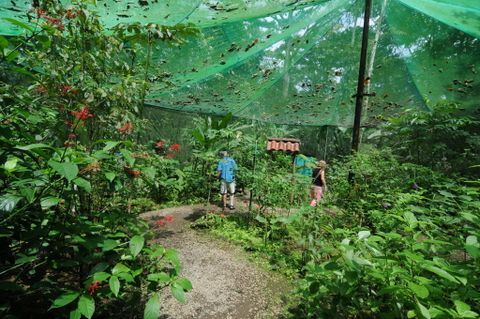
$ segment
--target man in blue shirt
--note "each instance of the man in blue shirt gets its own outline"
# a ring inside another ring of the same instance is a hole
[[[222,158],[218,163],[217,170],[219,179],[221,183],[220,188],[220,193],[222,198],[223,210],[227,207],[233,210],[234,208],[235,179],[235,170],[238,168],[234,159],[228,156],[228,152],[222,151],[220,154]],[[230,196],[230,203],[231,204],[227,205],[227,191]]]

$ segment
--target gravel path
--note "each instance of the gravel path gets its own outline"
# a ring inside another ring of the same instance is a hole
[[[228,319],[256,319],[279,318],[286,303],[286,297],[290,292],[289,282],[277,274],[271,273],[260,268],[248,260],[246,254],[242,249],[231,244],[190,229],[189,224],[207,212],[219,209],[213,206],[195,205],[170,208],[141,214],[147,220],[154,220],[160,216],[170,214],[174,216],[174,221],[159,229],[156,241],[167,247],[176,249],[179,254],[183,268],[182,276],[186,277],[192,282],[193,290],[187,294],[188,300],[186,304],[179,304],[167,290],[162,294],[162,319],[205,319],[209,318]]]

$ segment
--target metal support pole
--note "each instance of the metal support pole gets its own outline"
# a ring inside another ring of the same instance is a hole
[[[360,132],[360,127],[362,108],[364,94],[365,76],[366,63],[367,57],[368,41],[369,25],[372,2],[371,0],[365,0],[365,6],[364,21],[362,37],[361,55],[360,56],[359,73],[357,85],[356,101],[355,110],[355,115],[353,128],[352,145],[352,153],[358,152]]]
[[[255,176],[256,171],[257,153],[258,136],[257,131],[258,127],[257,126],[255,121],[255,146],[253,158],[253,176]],[[253,198],[254,194],[254,190],[253,186],[250,190],[249,199],[249,203],[248,208],[249,206],[249,212],[253,211],[252,210]]]

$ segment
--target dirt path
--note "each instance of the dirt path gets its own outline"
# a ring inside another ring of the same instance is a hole
[[[178,303],[167,290],[162,297],[162,319],[208,319],[212,318],[225,319],[243,319],[278,318],[285,304],[285,297],[290,291],[288,282],[280,276],[261,269],[248,260],[246,254],[241,248],[190,229],[189,224],[207,212],[219,209],[215,207],[207,207],[203,205],[195,205],[170,208],[141,214],[147,220],[154,220],[160,216],[170,214],[174,216],[174,221],[163,226],[158,232],[157,241],[167,247],[176,249],[182,262],[183,270],[182,275],[188,278],[192,282],[193,290],[187,294],[188,301],[185,305]]]

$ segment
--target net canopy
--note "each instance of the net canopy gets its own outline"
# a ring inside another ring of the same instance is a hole
[[[110,28],[122,23],[153,23],[170,26],[191,23],[199,29],[198,33],[187,38],[182,45],[172,46],[165,42],[155,42],[151,48],[152,56],[149,66],[149,78],[152,84],[146,103],[150,106],[197,113],[222,115],[230,112],[237,117],[255,119],[281,124],[352,126],[363,20],[363,1],[347,0],[227,0],[223,1],[193,0],[98,0],[93,9],[97,11],[106,27]],[[461,102],[465,107],[478,107],[480,95],[480,0],[374,0],[370,28],[366,84],[369,93],[363,115],[363,125],[372,125],[407,108],[430,108],[442,100]],[[0,4],[0,15],[26,21],[25,12],[31,11],[31,1],[8,1],[2,0]],[[18,36],[23,30],[2,19],[0,23],[1,34]]]

